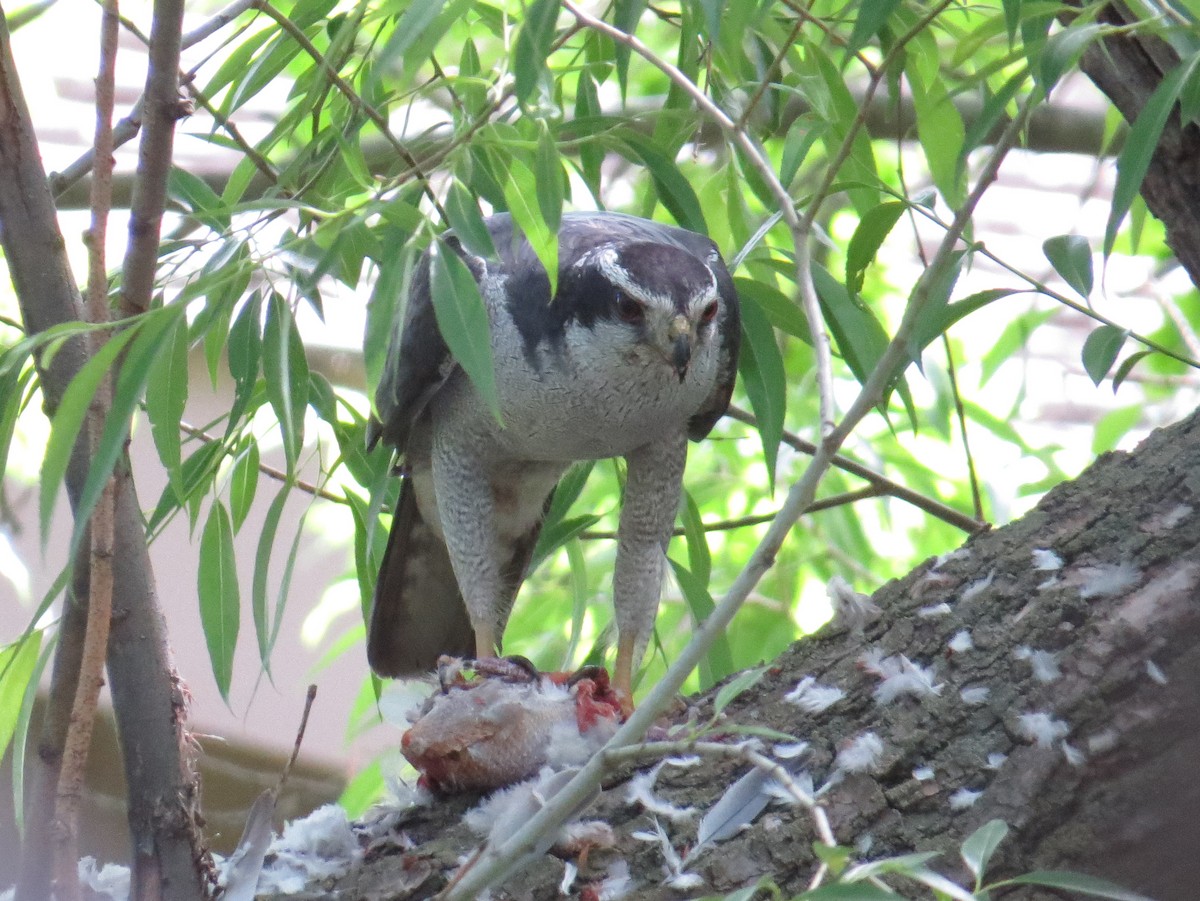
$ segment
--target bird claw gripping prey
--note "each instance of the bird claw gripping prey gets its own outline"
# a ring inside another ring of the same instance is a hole
[[[421,773],[419,785],[440,794],[493,790],[527,779],[547,765],[557,768],[582,763],[612,735],[622,720],[621,705],[603,668],[586,667],[575,673],[537,673],[523,658],[474,661],[443,657],[438,666],[440,690],[429,697],[400,741],[403,755]]]
[[[496,254],[484,258],[467,251],[450,231],[437,239],[415,269],[402,327],[392,340],[378,389],[368,439],[393,447],[404,474],[368,625],[368,660],[378,675],[397,677],[431,672],[442,654],[489,659],[496,654],[516,595],[525,576],[557,482],[574,462],[621,456],[628,463],[612,588],[618,639],[613,686],[627,709],[634,675],[652,632],[662,583],[665,552],[676,518],[688,440],[702,440],[727,409],[735,378],[740,334],[739,305],[733,282],[712,240],[690,231],[616,213],[566,213],[560,227],[558,289],[553,299],[545,269],[506,213],[485,220]],[[439,332],[432,296],[431,261],[438,254],[457,254],[478,284],[488,317],[500,419],[480,396]]]

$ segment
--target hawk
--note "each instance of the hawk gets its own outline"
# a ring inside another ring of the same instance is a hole
[[[390,343],[368,440],[386,442],[403,461],[403,482],[377,584],[368,628],[367,657],[376,674],[395,677],[432,671],[441,654],[494,657],[557,482],[575,462],[622,456],[627,464],[613,583],[618,642],[613,684],[626,698],[655,623],[666,549],[676,519],[688,441],[703,439],[727,409],[735,379],[740,336],[739,303],[730,274],[713,242],[701,234],[628,215],[604,212],[565,213],[560,226],[558,290],[552,299],[547,272],[507,213],[485,219],[497,256],[485,259],[467,251],[450,231],[440,241],[441,252],[457,252],[478,282],[489,319],[502,426],[452,357],[436,323],[430,288],[430,255],[425,253],[415,271],[401,331]]]

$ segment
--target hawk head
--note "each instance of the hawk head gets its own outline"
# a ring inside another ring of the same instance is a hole
[[[670,244],[639,241],[629,243],[602,245],[582,257],[577,264],[594,316],[611,321],[626,329],[634,343],[648,348],[684,382],[695,350],[712,341],[721,309],[721,300],[715,275],[706,263],[688,251]]]

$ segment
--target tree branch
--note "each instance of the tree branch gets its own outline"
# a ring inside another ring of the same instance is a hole
[[[109,478],[93,513],[88,530],[90,551],[87,615],[82,654],[69,724],[63,747],[63,764],[59,773],[55,809],[57,841],[54,848],[56,879],[55,892],[60,901],[78,901],[80,894],[77,863],[79,808],[108,645],[114,587],[112,565],[116,479]],[[99,69],[96,81],[95,170],[91,185],[92,221],[87,239],[89,256],[88,277],[88,312],[94,325],[110,321],[105,250],[113,168],[113,146],[112,123],[118,31],[117,0],[105,0],[102,14]],[[112,408],[112,376],[108,372],[98,387],[88,413],[91,456],[97,458],[105,421]],[[92,353],[97,353],[107,339],[102,331],[91,333]]]

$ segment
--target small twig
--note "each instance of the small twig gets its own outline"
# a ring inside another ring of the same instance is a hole
[[[787,54],[793,50],[793,46],[805,24],[805,18],[798,17],[789,35],[781,44],[778,52],[764,73],[754,93],[744,108],[737,121],[735,127],[739,130],[745,129],[753,112],[766,94],[769,87],[774,81]]]
[[[181,38],[181,47],[187,49],[202,41],[230,23],[243,13],[255,7],[254,0],[237,0],[191,31],[184,33]]]
[[[935,517],[971,535],[989,526],[986,521],[973,519],[957,510],[898,483],[862,464],[837,453],[833,458],[833,466],[867,481],[881,490],[881,494],[885,494],[910,504]],[[792,448],[811,456],[816,453],[816,445],[788,431],[783,431],[782,441]],[[731,406],[727,412],[728,417],[754,427],[758,426],[757,419],[750,413],[736,406]]]
[[[947,334],[943,333],[941,337],[947,360],[947,370],[961,437],[963,444],[974,511],[977,519],[984,520],[983,507],[980,485],[974,459],[970,446],[965,409],[959,388],[953,350]]]
[[[804,513],[808,514],[851,504],[862,500],[888,495],[887,488],[872,485],[861,489],[832,496],[815,501]],[[768,513],[752,515],[710,523],[700,523],[704,532],[726,531],[768,523],[778,515],[778,510]],[[617,540],[619,536],[616,531],[601,531],[585,530],[577,536],[582,540]],[[682,537],[687,534],[685,529],[676,527],[672,533],[672,537]]]
[[[301,479],[290,477],[283,471],[264,463],[260,462],[258,468],[260,472],[275,480],[292,486],[311,495],[342,504],[346,502],[344,497],[339,496],[323,488]],[[184,421],[180,421],[180,430],[191,437],[196,438],[207,444],[223,444],[222,439]]]
[[[305,704],[296,736],[292,753],[286,763],[276,787],[276,795],[281,794],[292,769],[298,757],[306,729],[309,717],[317,692],[317,684],[310,684],[307,690]]]
[[[92,514],[89,526],[90,544],[86,623],[82,653],[56,789],[54,867],[56,896],[63,901],[77,901],[80,897],[78,870],[78,821],[86,768],[109,641],[114,582],[113,563],[116,475],[110,475]],[[99,68],[96,83],[95,174],[90,187],[92,219],[88,237],[88,313],[93,324],[110,321],[105,247],[112,189],[114,83],[118,36],[117,0],[105,0],[102,13]],[[113,384],[111,371],[104,376],[95,393],[88,415],[88,438],[93,459],[97,453],[106,420],[111,413]],[[104,332],[96,331],[89,335],[93,354],[97,353],[108,338]]]

